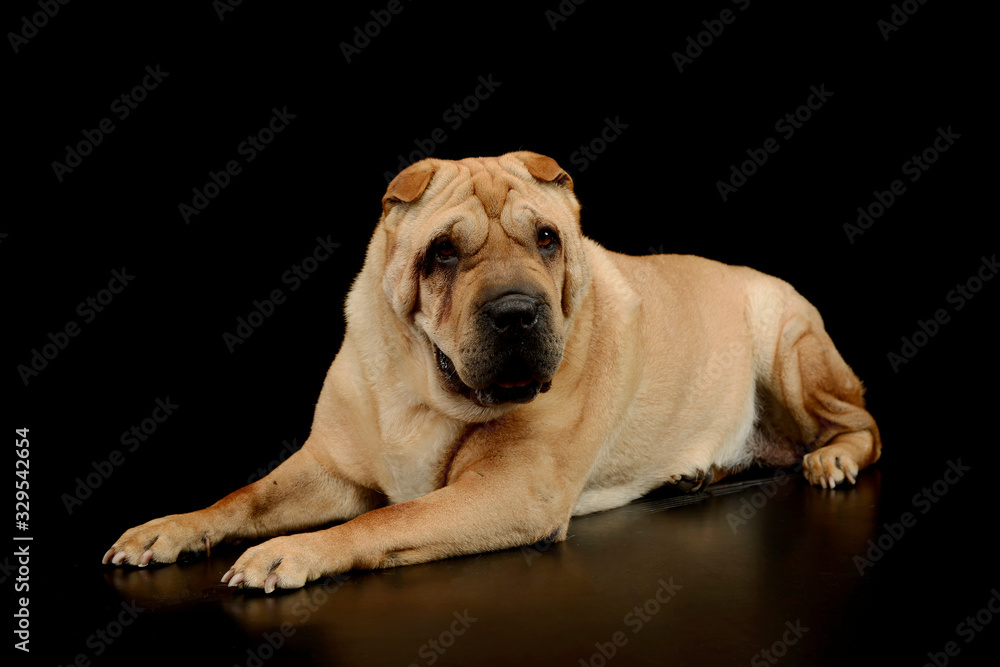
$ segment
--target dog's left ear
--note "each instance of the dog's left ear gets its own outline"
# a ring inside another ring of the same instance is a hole
[[[383,215],[387,214],[393,206],[399,203],[410,203],[418,199],[423,193],[435,172],[433,165],[428,160],[422,160],[410,166],[399,173],[390,183],[382,199]]]
[[[522,162],[533,177],[541,182],[550,182],[573,191],[573,181],[566,171],[562,169],[553,158],[529,151],[522,151],[511,154]]]

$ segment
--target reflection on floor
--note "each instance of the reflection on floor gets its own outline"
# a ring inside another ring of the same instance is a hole
[[[209,559],[143,570],[107,570],[105,577],[124,600],[133,600],[149,612],[176,614],[222,610],[232,622],[212,630],[231,650],[231,664],[258,665],[280,655],[280,664],[421,665],[607,664],[743,664],[787,656],[786,664],[818,664],[838,640],[832,635],[862,579],[854,556],[864,555],[869,541],[876,533],[880,478],[876,468],[861,476],[857,487],[834,492],[810,488],[800,476],[758,472],[756,478],[728,479],[699,494],[681,495],[662,490],[620,509],[573,519],[567,542],[547,547],[529,547],[377,572],[353,572],[298,590],[267,596],[236,591],[218,583],[240,549],[217,549]]]

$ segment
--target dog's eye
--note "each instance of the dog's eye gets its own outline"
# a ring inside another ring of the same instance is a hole
[[[537,242],[538,247],[544,251],[552,251],[557,244],[558,238],[554,231],[547,229],[542,229],[538,231]]]
[[[434,244],[433,250],[436,259],[441,262],[449,262],[457,259],[458,251],[452,242],[446,239],[442,239]]]

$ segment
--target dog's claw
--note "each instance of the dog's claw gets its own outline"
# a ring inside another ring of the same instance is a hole
[[[265,582],[264,587],[264,591],[269,594],[275,590],[277,585],[278,578],[278,574],[271,574]]]
[[[841,459],[840,455],[835,458],[835,464],[837,468],[843,472],[847,481],[852,485],[856,485],[856,477],[852,472],[849,467],[842,465]]]
[[[228,585],[230,587],[235,587],[242,583],[245,579],[245,575],[243,572],[239,572],[229,580]]]
[[[125,559],[126,555],[124,551],[120,551],[114,555],[111,562],[115,565],[120,565]]]
[[[106,565],[113,556],[114,554],[114,549],[110,548],[105,554],[102,559],[102,564]]]
[[[230,568],[223,576],[220,583],[228,583],[235,573],[235,568]]]
[[[152,559],[154,554],[152,550],[148,549],[141,555],[137,564],[139,567],[143,567],[147,566]]]
[[[695,475],[681,475],[679,481],[675,483],[675,488],[685,493],[690,492],[696,492],[711,484],[714,477],[714,468],[710,468],[707,474],[698,469]]]

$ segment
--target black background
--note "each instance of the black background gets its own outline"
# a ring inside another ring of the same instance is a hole
[[[387,177],[439,127],[448,138],[432,147],[434,157],[457,158],[527,149],[553,156],[574,178],[585,233],[617,252],[688,252],[756,268],[788,280],[819,308],[842,354],[865,382],[884,440],[881,517],[891,522],[913,507],[910,498],[959,458],[972,469],[918,526],[905,553],[889,554],[873,617],[910,630],[893,638],[900,655],[916,662],[954,636],[955,623],[982,606],[997,581],[990,492],[995,430],[997,281],[989,282],[959,309],[947,296],[998,250],[990,189],[996,176],[992,126],[983,113],[995,76],[983,69],[986,17],[942,3],[926,3],[885,40],[877,22],[894,12],[889,2],[846,8],[833,3],[684,3],[683,7],[638,8],[590,0],[553,25],[556,0],[535,6],[409,3],[347,60],[342,49],[385,5],[246,2],[220,16],[212,3],[69,3],[15,50],[7,40],[7,203],[0,241],[8,377],[5,425],[30,428],[33,638],[40,649],[65,641],[53,661],[71,660],[105,609],[89,602],[107,593],[98,559],[123,530],[156,516],[207,506],[308,436],[314,401],[343,334],[342,305],[377,220]],[[725,202],[716,184],[771,136],[781,147]],[[288,299],[231,353],[222,337],[276,288]],[[843,228],[898,178],[907,190],[852,244]],[[243,170],[187,224],[178,209],[234,158]],[[52,166],[108,116],[116,127],[60,182]],[[736,18],[680,73],[673,57],[727,7]],[[72,319],[81,331],[26,384],[19,369]],[[888,358],[940,308],[950,317],[906,364],[894,369]],[[166,398],[180,407],[132,452],[119,439]],[[115,116],[111,103],[143,80],[147,66],[169,73],[124,120]],[[960,136],[915,183],[901,165],[931,145],[941,128]],[[267,125],[276,108],[295,116],[251,163],[237,151],[241,143]],[[69,514],[64,499],[117,448],[125,460]],[[807,101],[812,85],[832,94],[790,138],[777,133],[774,123]],[[281,277],[315,250],[318,237],[340,245],[295,291]],[[108,286],[115,269],[135,277],[89,324],[76,307]],[[475,92],[481,77],[499,84],[457,128],[443,114]],[[2,26],[15,34],[40,6],[21,1],[7,5]],[[592,161],[580,156],[611,119],[621,131]]]

